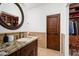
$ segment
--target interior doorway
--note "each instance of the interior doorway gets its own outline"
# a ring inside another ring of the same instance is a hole
[[[56,15],[51,15],[47,16],[47,48],[55,50],[60,51],[60,14],[54,14]]]

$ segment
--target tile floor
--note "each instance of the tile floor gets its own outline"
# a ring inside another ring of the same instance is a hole
[[[59,53],[61,52],[54,50],[42,48],[38,48],[38,56],[60,56],[63,55]]]

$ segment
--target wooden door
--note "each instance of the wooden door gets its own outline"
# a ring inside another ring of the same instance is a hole
[[[60,51],[60,14],[56,14],[56,15],[47,16],[47,48],[50,48],[51,49]]]

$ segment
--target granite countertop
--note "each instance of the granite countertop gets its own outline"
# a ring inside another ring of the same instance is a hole
[[[0,46],[0,56],[7,56],[16,51],[29,44],[37,39],[37,37],[33,36],[29,36],[29,37],[18,39],[16,41],[8,43],[6,43]]]

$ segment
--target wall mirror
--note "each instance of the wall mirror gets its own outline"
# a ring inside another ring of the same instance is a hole
[[[21,27],[24,21],[24,16],[23,11],[21,7],[18,3],[0,3],[0,25],[1,25],[6,28],[11,30],[15,30]]]

